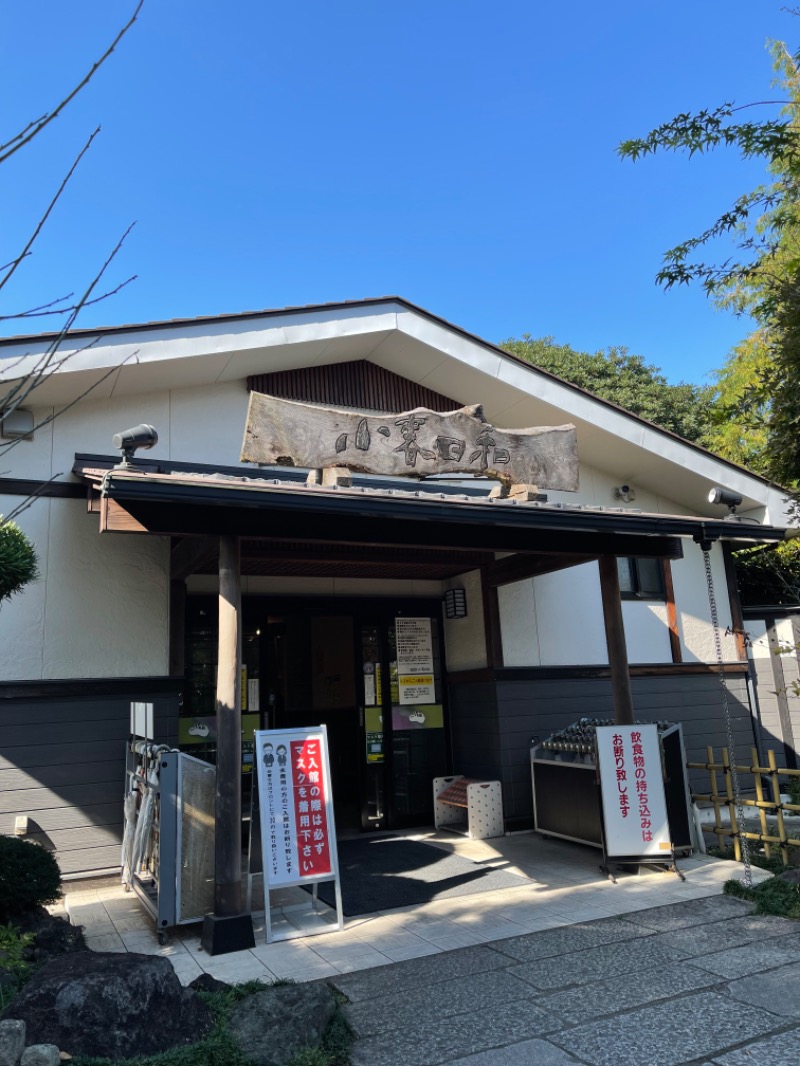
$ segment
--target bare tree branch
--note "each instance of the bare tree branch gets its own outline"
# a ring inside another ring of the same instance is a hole
[[[135,22],[142,7],[144,0],[139,0],[131,18],[119,32],[110,46],[106,51],[93,65],[86,75],[58,105],[53,111],[47,113],[28,125],[25,129],[0,146],[0,164],[7,159],[36,136],[52,121],[56,118],[74,98],[88,83],[97,71],[110,56],[116,47]]]
[[[118,364],[108,370],[96,381],[89,386],[69,403],[50,414],[35,425],[31,431],[33,433],[46,426],[62,415],[88,396],[111,376],[120,374],[123,367],[132,361],[138,363],[138,349],[128,355]],[[20,443],[23,438],[15,438],[0,446],[0,457],[4,456],[12,449]],[[88,348],[92,346],[101,338],[97,337]],[[53,475],[57,477],[61,475]]]
[[[19,256],[11,263],[5,275],[0,281],[0,291],[14,274],[20,264],[28,254],[52,211],[65,189],[81,160],[90,147],[94,139],[100,131],[99,125],[91,135],[79,153],[48,206]]]
[[[76,353],[70,353],[57,359],[60,346],[74,324],[78,314],[89,301],[93,292],[118,253],[135,223],[131,223],[117,243],[79,300],[71,308],[67,309],[67,316],[59,331],[54,334],[47,347],[30,373],[16,383],[0,401],[0,409],[6,417],[24,403],[26,398],[47,378]]]

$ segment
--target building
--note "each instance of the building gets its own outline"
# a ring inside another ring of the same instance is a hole
[[[736,740],[746,749],[763,739],[750,705],[745,644],[730,555],[737,544],[780,541],[787,523],[781,489],[545,372],[394,296],[346,303],[73,332],[60,352],[71,355],[32,394],[34,432],[9,452],[0,483],[0,513],[33,493],[41,497],[18,518],[40,553],[41,578],[0,609],[0,832],[13,833],[17,817],[27,817],[29,835],[54,847],[65,874],[114,869],[119,863],[125,742],[132,700],[153,703],[156,739],[203,753],[213,749],[220,538],[241,548],[245,780],[252,727],[327,723],[330,739],[338,826],[345,829],[394,828],[431,822],[431,778],[447,771],[502,781],[507,829],[531,826],[530,743],[583,716],[612,716],[629,683],[636,717],[682,721],[690,758],[725,740],[704,550],[709,559]],[[543,490],[536,498],[488,499],[486,481],[467,478],[413,482],[357,475],[351,487],[307,483],[307,470],[243,465],[240,455],[250,390],[324,406],[395,415],[421,406],[442,412],[477,402],[493,427],[576,425],[581,484],[577,492]],[[396,619],[418,619],[431,640],[435,678],[414,705],[398,699]],[[134,470],[119,470],[112,435],[143,422],[158,429],[157,447],[136,454]],[[0,368],[29,365],[49,342],[44,336],[0,341]],[[737,522],[708,499],[714,485],[741,496]],[[441,605],[449,590],[463,590],[467,615],[448,618]]]

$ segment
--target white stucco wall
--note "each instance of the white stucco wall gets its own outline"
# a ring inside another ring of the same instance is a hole
[[[88,514],[82,500],[42,499],[21,514],[17,522],[36,546],[40,562],[40,579],[0,606],[0,677],[3,681],[90,677],[163,676],[168,672],[168,538],[98,533],[98,514]],[[18,499],[5,496],[2,505],[10,511]]]
[[[36,431],[33,441],[23,441],[11,451],[5,461],[12,477],[69,480],[75,453],[115,455],[111,440],[115,433],[143,422],[154,425],[160,436],[155,448],[138,454],[149,459],[168,458],[172,460],[229,466],[238,465],[249,396],[243,380],[193,388],[135,395],[112,395],[107,398],[89,396],[70,409],[62,412],[48,426]],[[36,409],[36,421],[52,413],[52,409]],[[244,469],[253,470],[252,466],[242,464]]]
[[[687,662],[714,662],[716,656],[703,557],[700,547],[691,541],[684,541],[684,559],[673,563],[672,568],[674,591],[683,660]],[[712,546],[710,554],[713,584],[717,605],[723,657],[726,661],[735,661],[738,657],[735,636],[724,633],[732,624],[729,596],[721,546],[717,543]]]
[[[505,666],[605,665],[608,661],[597,563],[588,563],[503,587],[498,590]],[[715,651],[702,552],[692,541],[684,541],[685,558],[671,563],[683,661],[688,662],[714,662]],[[666,606],[664,602],[627,600],[622,603],[629,663],[667,663],[672,661]],[[710,551],[724,658],[731,661],[737,658],[735,638],[723,632],[732,622],[721,549],[716,544]]]

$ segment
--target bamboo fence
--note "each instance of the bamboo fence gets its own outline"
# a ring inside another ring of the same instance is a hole
[[[710,775],[710,794],[694,794],[695,801],[712,803],[715,814],[715,826],[704,827],[704,831],[716,834],[722,847],[724,838],[732,838],[735,859],[741,862],[741,838],[763,844],[766,859],[771,858],[773,848],[779,850],[783,865],[790,865],[790,848],[800,847],[800,839],[788,836],[784,820],[784,814],[800,815],[800,804],[782,802],[781,796],[781,778],[800,780],[800,769],[778,768],[774,751],[767,751],[767,766],[760,766],[756,748],[751,749],[751,765],[735,765],[737,774],[753,774],[755,798],[740,796],[741,807],[754,808],[758,815],[761,832],[754,832],[740,826],[732,783],[732,768],[727,747],[721,749],[721,761],[715,761],[713,748],[708,746],[706,763],[689,762],[688,769],[707,770]],[[729,811],[730,826],[722,825],[721,811],[725,808]],[[719,786],[718,773],[724,775],[723,791]],[[768,819],[775,822],[774,831],[768,823]]]

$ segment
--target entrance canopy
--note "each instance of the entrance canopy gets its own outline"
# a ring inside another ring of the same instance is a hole
[[[379,562],[398,575],[445,578],[490,562],[503,584],[608,555],[676,559],[683,557],[682,537],[704,542],[720,540],[745,544],[782,541],[787,531],[776,527],[688,516],[640,513],[619,509],[555,504],[488,497],[485,486],[456,487],[430,481],[413,490],[382,479],[357,478],[351,486],[306,484],[300,471],[277,467],[251,478],[199,467],[193,470],[169,468],[169,464],[145,464],[133,469],[117,469],[108,457],[77,455],[73,471],[87,482],[90,509],[99,513],[101,531],[190,537],[232,535],[259,541],[259,550],[248,554],[262,558],[262,567],[253,573],[312,573],[320,574],[327,563],[338,568],[359,566],[355,554],[331,550],[334,545],[356,547],[362,564]],[[422,548],[424,553],[400,559],[391,549]],[[494,560],[494,553],[514,553],[516,557]]]

